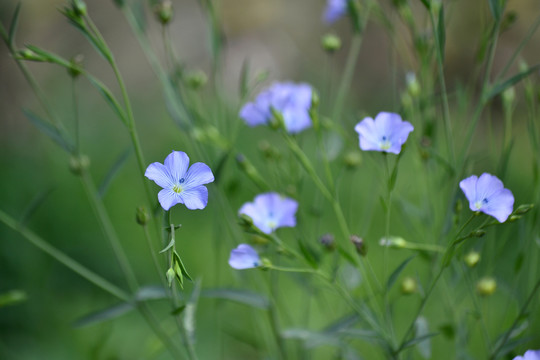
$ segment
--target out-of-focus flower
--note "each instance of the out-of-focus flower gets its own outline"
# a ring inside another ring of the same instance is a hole
[[[188,209],[192,210],[205,208],[208,201],[208,189],[203,185],[214,181],[214,177],[210,168],[204,163],[198,162],[189,167],[189,158],[184,152],[178,151],[174,151],[167,156],[163,164],[156,162],[149,165],[145,172],[145,176],[163,188],[158,194],[158,199],[163,209],[168,210],[173,206],[179,203],[185,204]]]
[[[354,127],[359,136],[359,145],[362,150],[367,151],[374,151],[387,152],[399,154],[402,146],[408,138],[409,133],[415,129],[409,122],[403,121],[399,114],[385,112],[381,112],[376,116],[375,120],[370,117],[365,118]]]
[[[249,202],[244,204],[239,211],[239,214],[243,214],[249,216],[252,220],[254,225],[264,233],[269,234],[279,227],[292,227],[296,226],[296,220],[295,215],[299,204],[295,200],[282,196],[277,193],[272,192],[258,195],[255,197],[254,202]]]
[[[471,211],[479,211],[494,217],[500,222],[505,222],[513,210],[514,198],[512,192],[504,187],[502,181],[495,176],[484,172],[480,177],[474,175],[465,179],[460,182],[460,187],[469,201]]]
[[[518,356],[513,359],[514,360],[540,360],[540,350],[527,350],[523,356]]]
[[[312,124],[309,112],[312,102],[312,88],[307,84],[297,84],[290,82],[285,82],[281,83],[275,83],[268,88],[264,90],[256,97],[255,101],[245,104],[242,108],[239,115],[249,126],[254,126],[268,124],[272,119],[274,115],[272,112],[273,109],[282,115],[285,128],[290,133],[297,133],[311,126]]]
[[[240,270],[258,267],[260,264],[260,260],[259,256],[255,250],[249,245],[245,244],[240,244],[239,246],[231,251],[229,259],[229,264],[232,268]]]
[[[323,21],[328,24],[332,24],[338,20],[346,14],[348,9],[348,3],[347,5],[348,0],[328,0],[326,7],[323,14]]]
[[[497,287],[497,284],[495,279],[491,277],[487,277],[480,279],[477,284],[477,292],[482,296],[487,296],[492,295],[495,291]]]

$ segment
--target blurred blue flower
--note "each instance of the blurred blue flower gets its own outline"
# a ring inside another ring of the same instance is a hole
[[[513,210],[514,198],[512,192],[504,187],[502,181],[495,176],[484,172],[479,178],[474,175],[465,179],[460,182],[460,187],[469,201],[471,211],[479,211],[494,217],[501,223],[505,222]]]
[[[249,202],[244,204],[239,211],[239,214],[244,214],[248,216],[253,220],[253,224],[263,232],[270,235],[276,228],[283,227],[294,227],[296,224],[296,220],[295,215],[299,204],[294,200],[284,197],[277,193],[271,193],[265,193],[256,196],[254,202]]]
[[[327,0],[327,4],[323,15],[323,19],[327,24],[331,24],[338,20],[346,14],[348,9],[348,3],[347,5],[348,0]]]
[[[240,270],[258,267],[260,264],[260,260],[259,256],[255,250],[249,245],[245,244],[240,244],[239,246],[231,251],[229,259],[229,264],[232,268]]]
[[[408,122],[403,120],[399,114],[384,112],[380,112],[374,120],[370,117],[365,118],[354,127],[359,136],[359,145],[362,150],[369,151],[374,151],[387,152],[397,154],[401,151],[401,148],[407,139],[410,132],[414,130],[413,126]]]
[[[208,189],[203,185],[214,181],[214,177],[211,170],[206,164],[198,162],[189,167],[189,158],[184,152],[178,151],[174,151],[167,156],[163,164],[156,162],[149,165],[145,172],[145,176],[163,188],[158,194],[158,199],[163,209],[168,210],[173,206],[179,203],[185,204],[188,209],[192,210],[205,208],[208,201]]]
[[[524,356],[518,356],[513,359],[514,360],[540,360],[540,350],[529,350],[525,352]]]
[[[284,82],[282,83],[275,83],[268,88],[264,90],[256,97],[255,101],[245,104],[240,112],[240,117],[250,126],[254,126],[266,124],[271,120],[273,115],[271,109],[273,108],[283,115],[286,130],[290,133],[297,133],[311,126],[312,122],[309,113],[312,101],[312,88],[306,84],[297,84],[290,82]]]

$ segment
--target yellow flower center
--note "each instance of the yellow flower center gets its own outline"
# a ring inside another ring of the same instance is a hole
[[[178,184],[176,184],[172,189],[175,193],[179,194],[183,191],[182,187]]]

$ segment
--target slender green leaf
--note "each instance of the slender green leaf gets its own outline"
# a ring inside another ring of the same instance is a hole
[[[172,315],[176,316],[181,314],[186,308],[186,305],[182,305],[178,307],[171,312],[171,316]]]
[[[28,219],[32,216],[39,207],[46,199],[51,193],[53,191],[53,187],[49,187],[49,188],[39,193],[32,201],[25,210],[19,221],[21,225],[24,225]]]
[[[134,305],[130,303],[121,303],[102,310],[91,313],[83,317],[76,320],[73,324],[74,327],[84,327],[96,324],[117,318],[135,309]]]
[[[187,271],[185,266],[179,255],[176,251],[173,251],[173,256],[178,264],[180,268],[182,275],[186,278],[191,281],[193,281],[193,280]]]
[[[431,4],[430,0],[420,0],[424,6],[425,6],[428,11],[431,9]]]
[[[539,64],[532,67],[517,74],[503,82],[495,86],[489,91],[485,97],[485,101],[486,101],[497,95],[501,93],[508,88],[514,85],[528,76],[540,70],[540,64]]]
[[[437,32],[439,49],[441,56],[442,61],[444,61],[445,56],[445,52],[446,34],[444,14],[445,14],[444,10],[444,6],[442,3],[440,8],[438,21]]]
[[[21,6],[22,2],[18,2],[12,18],[11,24],[9,30],[8,43],[10,47],[14,47],[15,45],[15,38],[16,32],[18,25]]]
[[[439,335],[439,333],[430,333],[425,335],[417,337],[407,342],[403,345],[402,349],[405,349],[411,347],[432,337]]]
[[[498,21],[502,18],[501,17],[503,10],[503,1],[505,0],[488,0],[489,7],[492,14],[495,20]]]
[[[175,244],[175,240],[176,239],[172,238],[169,243],[164,249],[159,252],[160,254],[165,252],[172,248]]]
[[[26,45],[27,48],[35,53],[39,55],[47,61],[53,63],[57,64],[66,68],[70,68],[71,67],[71,63],[67,60],[63,58],[58,55],[38,47],[33,45]]]
[[[240,99],[244,99],[248,96],[249,92],[249,71],[250,67],[249,60],[245,59],[242,64],[242,65],[239,82],[239,91]]]
[[[60,133],[58,129],[35,114],[29,110],[23,109],[25,116],[42,132],[63,148],[65,150],[70,153],[74,151],[74,145],[68,140],[63,137]]]
[[[166,289],[161,286],[145,286],[138,289],[135,295],[135,299],[138,301],[142,301],[155,300],[165,299],[169,298],[169,296]]]
[[[336,346],[340,347],[342,343],[340,339],[334,334],[327,334],[319,332],[306,329],[294,328],[286,329],[281,332],[281,336],[285,339],[292,339],[301,340],[305,342],[307,348],[315,348],[324,345]]]
[[[409,263],[411,261],[416,257],[416,255],[412,255],[414,256],[409,257],[398,266],[389,277],[388,279],[387,286],[387,290],[390,290],[393,285],[401,273]]]
[[[7,292],[0,294],[0,308],[7,306],[15,305],[19,303],[23,302],[27,300],[27,295],[24,291],[18,290],[12,290]]]
[[[132,152],[131,146],[120,155],[120,156],[109,170],[99,186],[98,191],[100,197],[103,198],[110,185],[112,181],[127,161],[130,156]]]
[[[100,81],[92,76],[86,74],[86,76],[93,86],[98,90],[120,119],[127,126],[127,117],[123,108],[117,101],[114,96],[108,88]]]
[[[268,299],[264,296],[260,294],[246,290],[235,289],[227,288],[217,288],[213,289],[207,289],[202,291],[201,296],[207,298],[215,298],[227,300],[250,306],[256,308],[266,310],[269,308],[270,303]]]

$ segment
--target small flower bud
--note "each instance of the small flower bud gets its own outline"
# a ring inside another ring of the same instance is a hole
[[[142,206],[141,206],[137,208],[136,213],[136,221],[138,224],[143,226],[147,224],[150,218],[148,212],[146,208]]]
[[[476,266],[480,260],[480,253],[479,253],[475,251],[471,251],[464,257],[464,261],[468,267],[472,268]]]
[[[522,216],[520,215],[511,215],[508,219],[509,222],[513,222],[518,220],[521,219]]]
[[[73,155],[70,159],[69,164],[69,168],[72,173],[76,175],[81,175],[83,171],[87,169],[89,167],[90,163],[90,159],[85,155],[79,155],[78,157]]]
[[[378,243],[382,246],[386,246],[394,248],[405,248],[407,245],[407,241],[400,237],[390,237],[388,238],[381,238],[380,242]]]
[[[490,277],[485,277],[480,280],[477,284],[477,292],[482,296],[487,296],[491,295],[495,292],[497,285],[496,281],[494,278]]]
[[[72,8],[75,15],[79,17],[83,17],[87,15],[87,8],[85,3],[81,0],[72,0]]]
[[[186,74],[185,81],[185,82],[191,89],[196,90],[200,89],[201,88],[207,83],[208,79],[206,73],[201,70],[196,70]]]
[[[406,74],[406,78],[407,88],[408,92],[413,98],[418,96],[419,95],[421,90],[420,85],[414,72],[409,72]]]
[[[254,234],[250,238],[250,242],[257,245],[265,245],[269,243],[269,240],[266,238],[262,236]]]
[[[18,52],[19,57],[25,60],[36,61],[45,61],[45,59],[31,50],[29,49],[23,49]]]
[[[367,254],[367,246],[364,241],[363,239],[356,235],[351,235],[350,237],[350,241],[352,242],[355,247],[358,254],[362,256],[366,256]]]
[[[343,160],[345,164],[348,169],[353,169],[359,166],[362,162],[362,156],[360,152],[358,151],[350,151],[345,154]]]
[[[341,48],[342,44],[341,39],[337,36],[333,34],[326,34],[322,37],[321,42],[322,48],[329,53],[333,53],[337,51]]]
[[[272,266],[272,262],[267,258],[263,258],[265,257],[261,258],[260,267],[261,269],[266,270],[271,268]]]
[[[401,283],[401,293],[405,295],[409,295],[415,293],[417,290],[417,283],[415,279],[411,277],[405,277]]]
[[[329,251],[332,251],[336,248],[335,239],[333,235],[329,233],[322,235],[319,239],[319,241],[324,248]]]
[[[154,6],[153,10],[155,15],[159,22],[163,25],[169,23],[173,16],[173,12],[172,3],[170,0],[164,0],[160,1]]]
[[[166,273],[166,277],[168,284],[169,287],[171,287],[172,283],[174,280],[176,276],[176,273],[172,267],[168,269]]]
[[[68,69],[68,73],[71,77],[76,78],[82,73],[83,61],[84,57],[80,54],[75,56],[70,60],[70,66]]]
[[[246,229],[244,230],[248,230],[252,228],[253,226],[253,222],[252,218],[247,215],[243,214],[241,214],[239,215],[240,221],[240,225]]]
[[[486,233],[486,231],[482,229],[479,229],[472,231],[470,234],[471,237],[479,237],[477,238],[483,237]]]
[[[510,87],[505,90],[504,90],[502,94],[503,104],[506,106],[510,107],[513,103],[514,102],[516,97],[516,93],[514,87]]]
[[[534,204],[522,204],[524,205],[520,205],[515,211],[514,214],[517,215],[522,215],[530,211],[534,206]]]

